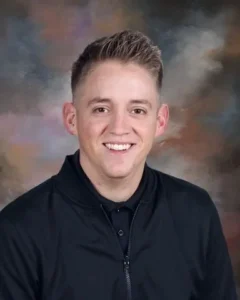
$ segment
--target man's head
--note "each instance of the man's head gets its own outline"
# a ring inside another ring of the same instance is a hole
[[[159,94],[162,83],[163,69],[160,49],[152,43],[150,39],[140,32],[128,31],[122,31],[111,36],[102,38],[88,45],[73,65],[71,83],[73,98],[72,103],[65,103],[63,109],[64,122],[67,129],[70,133],[78,137],[80,148],[80,156],[81,164],[87,169],[89,174],[104,176],[110,178],[126,178],[142,170],[147,157],[152,147],[155,138],[163,133],[168,120],[168,106],[160,103]]]

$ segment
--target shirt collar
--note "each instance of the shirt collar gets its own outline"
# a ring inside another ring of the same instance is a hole
[[[116,202],[103,196],[97,191],[96,190],[93,185],[88,178],[81,165],[79,158],[80,152],[79,150],[75,153],[74,158],[74,164],[77,171],[78,175],[80,178],[84,178],[89,188],[93,190],[98,194],[98,200],[99,200],[101,204],[103,204],[106,209],[110,212],[116,209],[118,209],[124,207],[129,209],[134,212],[140,199],[142,194],[144,191],[146,184],[146,167],[144,170],[141,180],[137,189],[134,193],[127,201],[121,202]]]
[[[103,197],[99,193],[95,188],[90,180],[86,175],[80,165],[79,159],[80,151],[78,150],[73,154],[67,155],[58,173],[52,177],[54,181],[55,187],[68,199],[82,206],[87,207],[92,209],[95,208],[101,210],[102,201],[107,200],[109,201],[103,203],[113,202],[109,207],[114,209],[116,204],[116,203],[112,201]],[[146,162],[144,169],[144,172],[140,183],[138,188],[129,200],[124,203],[124,205],[134,210],[139,201],[142,203],[146,203],[152,200],[157,189],[161,188],[161,180],[159,176],[160,172],[158,172],[149,167]]]

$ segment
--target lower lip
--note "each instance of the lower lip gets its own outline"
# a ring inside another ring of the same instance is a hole
[[[125,150],[116,150],[110,149],[108,148],[104,145],[107,150],[114,154],[125,154],[129,152],[135,145],[132,145],[129,149]]]

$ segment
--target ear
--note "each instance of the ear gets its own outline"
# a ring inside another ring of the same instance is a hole
[[[167,104],[162,104],[160,108],[158,110],[157,119],[157,123],[155,135],[155,138],[158,137],[164,133],[166,129],[168,123],[169,117],[169,108]]]
[[[78,136],[77,135],[77,114],[76,109],[72,102],[67,102],[63,104],[63,106],[62,113],[64,125],[68,132],[72,135]]]

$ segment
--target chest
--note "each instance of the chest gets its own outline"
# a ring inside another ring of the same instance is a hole
[[[71,224],[62,224],[61,230],[55,233],[52,243],[51,252],[48,256],[48,271],[45,275],[44,299],[54,300],[69,299],[73,300],[90,299],[118,300],[123,299],[135,300],[148,299],[190,300],[197,299],[197,286],[202,277],[198,259],[198,241],[196,237],[187,243],[182,235],[178,234],[171,216],[163,205],[157,209],[152,207],[140,207],[137,213],[133,218],[129,231],[128,246],[125,254],[114,227],[104,214],[84,214],[73,216]],[[187,245],[191,245],[192,249],[187,249]],[[184,233],[189,236],[189,232]],[[128,257],[126,262],[126,253]]]

